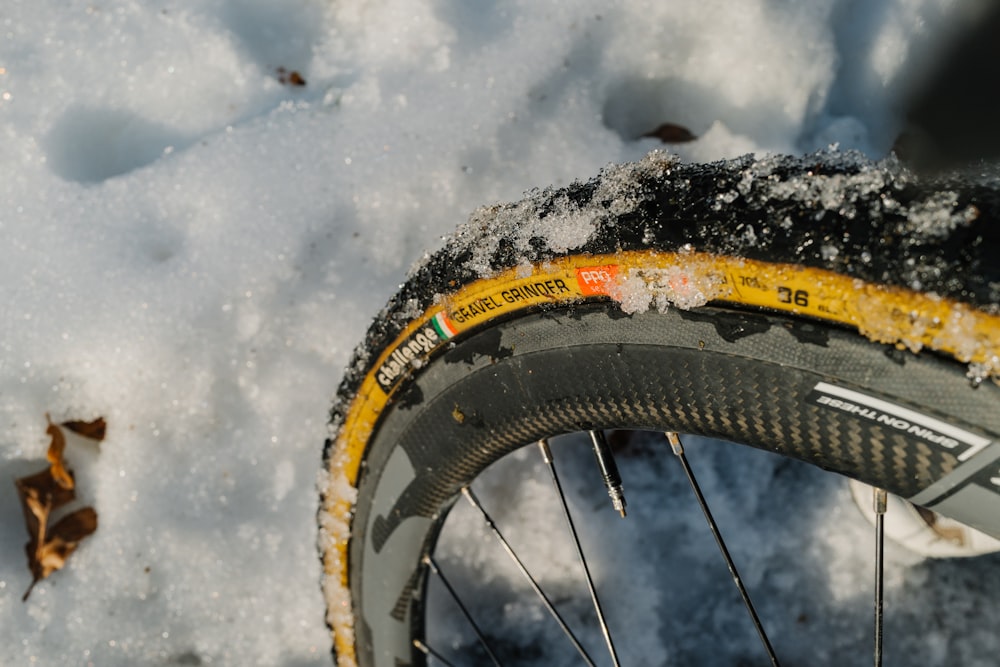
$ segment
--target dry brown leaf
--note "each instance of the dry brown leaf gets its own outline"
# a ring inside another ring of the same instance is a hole
[[[67,504],[76,498],[73,487],[67,488],[58,483],[53,477],[50,469],[46,469],[40,472],[30,476],[20,478],[15,480],[29,533],[33,537],[44,532],[49,513]]]
[[[47,454],[47,459],[50,464],[53,478],[62,486],[67,489],[73,489],[73,480],[63,465],[63,455],[66,443],[64,434],[60,428],[50,420],[48,413],[45,417],[48,421],[47,433],[50,437],[51,441]]]
[[[87,507],[73,511],[52,524],[52,513],[76,499],[73,473],[64,466],[63,457],[66,441],[61,428],[49,420],[47,431],[51,441],[47,456],[50,465],[46,470],[15,480],[29,538],[25,546],[28,563],[33,579],[23,598],[27,599],[36,583],[64,566],[67,558],[77,547],[80,541],[94,532],[97,527],[97,514],[93,508]],[[103,419],[101,419],[101,433],[103,438]],[[86,423],[91,428],[96,422]]]
[[[81,540],[97,530],[97,513],[92,507],[85,507],[63,517],[48,531],[47,539],[39,544],[33,546],[30,541],[26,547],[34,580],[22,599],[26,600],[35,583],[64,567],[66,560],[75,550]]]
[[[106,421],[101,417],[89,422],[79,421],[74,420],[62,422],[61,426],[84,437],[100,442],[104,440],[106,433]]]

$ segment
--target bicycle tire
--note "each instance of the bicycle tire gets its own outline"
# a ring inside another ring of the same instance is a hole
[[[992,380],[1000,370],[1000,269],[996,256],[1000,203],[995,182],[966,175],[920,182],[896,164],[828,153],[799,158],[742,159],[708,165],[684,165],[658,152],[637,163],[607,169],[594,181],[533,193],[520,203],[481,209],[442,249],[421,263],[373,324],[344,376],[332,413],[319,520],[328,614],[338,665],[423,664],[411,641],[422,633],[421,596],[426,577],[420,565],[458,491],[497,458],[532,441],[570,431],[619,428],[666,429],[716,437],[783,454],[882,488],[998,537],[1000,533],[1000,387]]]

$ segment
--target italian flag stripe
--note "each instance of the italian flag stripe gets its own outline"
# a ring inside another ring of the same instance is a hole
[[[453,325],[448,319],[445,311],[441,311],[432,318],[432,323],[439,336],[443,340],[451,339],[457,332]]]

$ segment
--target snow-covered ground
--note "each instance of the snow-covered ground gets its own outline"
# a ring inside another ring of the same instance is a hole
[[[0,474],[0,587],[0,665],[329,665],[315,544],[316,479],[330,398],[354,344],[414,261],[480,204],[517,198],[527,189],[592,176],[606,163],[637,159],[660,143],[640,136],[666,121],[685,126],[700,139],[674,148],[686,160],[707,160],[753,152],[806,152],[834,143],[882,156],[902,126],[899,100],[951,29],[967,15],[962,0],[739,0],[607,1],[385,0],[90,0],[6,0],[0,10]],[[848,626],[846,609],[867,590],[869,553],[862,519],[845,509],[846,493],[836,484],[814,494],[817,506],[796,519],[786,544],[813,579],[790,574],[776,542],[738,532],[734,552],[765,557],[748,566],[753,580],[827,599],[829,605],[800,611],[781,633],[807,663],[814,635],[841,634],[837,650],[867,641],[866,619]],[[57,573],[20,601],[30,579],[22,546],[27,539],[12,480],[44,466],[46,411],[56,420],[106,418],[109,434],[97,453],[71,448],[81,500],[98,511],[100,527]],[[889,628],[930,617],[913,646],[923,665],[956,664],[956,653],[974,645],[996,654],[996,587],[973,599],[967,588],[989,588],[988,558],[972,568],[921,563],[891,551],[890,604],[906,611]],[[738,607],[706,613],[698,598],[686,593],[687,611],[675,612],[658,597],[633,595],[639,614],[619,622],[648,627],[632,664],[661,664],[667,647],[688,665],[704,655],[707,632],[670,645],[671,617],[687,616],[720,633],[727,660],[760,665]],[[759,500],[760,478],[728,501],[737,523],[769,508],[768,526],[788,510]],[[626,570],[653,577],[658,568],[616,551]],[[731,474],[728,455],[717,454],[708,481]],[[827,518],[845,518],[845,532],[829,534]]]

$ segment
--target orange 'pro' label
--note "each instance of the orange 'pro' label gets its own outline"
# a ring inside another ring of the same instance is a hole
[[[586,296],[609,295],[616,282],[619,269],[619,265],[605,265],[599,266],[580,267],[576,269],[577,282],[581,293]]]

